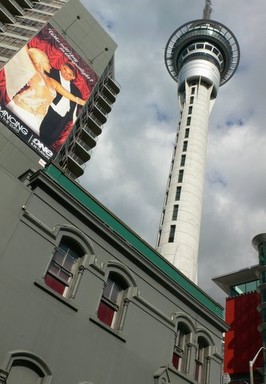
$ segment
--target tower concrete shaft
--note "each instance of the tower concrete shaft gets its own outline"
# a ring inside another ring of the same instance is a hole
[[[205,19],[200,19],[185,24],[175,31],[167,43],[165,54],[165,63],[170,74],[178,84],[178,95],[180,118],[168,181],[165,200],[160,225],[157,246],[157,250],[169,261],[195,283],[197,284],[198,254],[203,194],[209,116],[220,86],[230,79],[237,67],[239,60],[239,49],[237,41],[230,30],[218,22]]]

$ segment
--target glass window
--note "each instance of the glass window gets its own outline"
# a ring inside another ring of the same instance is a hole
[[[36,359],[36,357],[28,352],[19,352],[17,351],[11,354],[8,364],[8,368],[5,372],[8,380],[1,380],[2,374],[0,378],[0,383],[13,384],[18,384],[16,383],[25,384],[47,384],[51,382],[51,372],[45,363],[40,359]]]
[[[190,342],[191,336],[191,332],[187,325],[182,322],[181,321],[178,325],[177,330],[174,348],[172,359],[172,363],[174,367],[178,370],[183,372],[186,373],[188,372],[189,358],[189,350],[188,345]]]
[[[192,114],[192,111],[193,107],[191,106],[189,106],[188,110],[188,114]]]
[[[166,192],[165,201],[165,206],[167,204],[168,198],[168,191]]]
[[[107,282],[104,288],[100,304],[97,311],[98,319],[107,325],[113,328],[119,328],[119,322],[124,308],[123,303],[125,296],[125,292],[128,287],[127,283],[118,273],[110,272]]]
[[[161,231],[160,229],[158,236],[157,246],[159,246],[161,237]]]
[[[165,215],[165,209],[163,209],[161,220],[161,226],[163,224]]]
[[[73,281],[77,274],[81,258],[84,253],[81,249],[76,242],[69,238],[63,238],[57,248],[55,248],[53,256],[46,273],[44,279],[46,285],[47,285],[58,293],[63,296],[68,296]]]
[[[257,288],[259,284],[259,280],[254,280],[256,281],[244,282],[242,282],[244,283],[233,286],[231,286],[230,289],[231,290],[230,295],[233,297],[241,295],[246,293],[255,291]]]
[[[185,133],[185,138],[188,138],[189,136],[190,129],[188,128],[186,128]]]
[[[183,152],[187,151],[188,141],[184,141],[183,144]]]
[[[208,379],[208,359],[207,359],[209,355],[209,345],[206,339],[205,338],[200,336],[199,338],[198,336],[197,348],[195,364],[195,379],[197,383],[204,384],[209,382]]]
[[[179,170],[178,182],[181,183],[183,180],[184,170]]]
[[[179,205],[174,205],[172,217],[172,220],[176,220],[178,215],[178,213]]]
[[[187,155],[182,155],[181,157],[180,166],[185,166],[186,156]]]
[[[176,191],[175,200],[178,201],[180,200],[181,192],[181,188],[183,187],[179,186],[176,188]]]
[[[174,242],[175,232],[176,225],[175,227],[175,225],[171,225],[170,228],[170,230],[168,242]]]
[[[186,125],[189,126],[190,126],[191,122],[191,116],[189,116],[187,117],[187,121]]]

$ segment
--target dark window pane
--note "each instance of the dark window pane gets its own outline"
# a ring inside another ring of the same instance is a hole
[[[65,258],[63,265],[62,263],[62,265],[66,270],[71,271],[73,270],[77,261],[77,256],[74,258],[69,255]]]
[[[102,301],[101,302],[98,309],[98,316],[99,320],[100,320],[109,326],[113,325],[112,324],[112,322],[115,312],[116,311],[112,308],[106,303]]]
[[[60,270],[60,271],[59,275],[60,279],[64,280],[67,284],[68,283],[72,277],[72,275],[63,270]]]
[[[170,230],[168,242],[174,242],[175,230],[176,226],[175,225],[171,225]]]
[[[181,192],[181,186],[178,186],[176,189],[176,193],[175,200],[180,200]]]
[[[186,156],[187,155],[182,155],[181,157],[180,166],[185,166]]]
[[[64,257],[64,253],[60,250],[56,250],[55,254],[54,252],[53,260],[57,262],[57,263],[61,265],[63,263]]]
[[[183,180],[184,171],[183,170],[179,170],[178,182],[181,183]]]
[[[173,353],[172,362],[173,366],[177,369],[178,369],[180,357],[175,353]]]
[[[63,295],[64,291],[66,287],[66,285],[65,285],[54,277],[48,274],[47,273],[44,279],[44,280],[46,284],[47,285],[61,295]]]
[[[178,205],[174,205],[172,216],[172,220],[176,220],[177,219],[179,206]]]

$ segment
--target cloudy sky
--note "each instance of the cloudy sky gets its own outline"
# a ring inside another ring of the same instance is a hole
[[[121,86],[121,91],[95,148],[91,160],[87,165],[85,175],[81,180],[82,185],[153,247],[155,244],[178,120],[176,84],[169,75],[164,64],[164,49],[170,35],[185,22],[202,17],[204,0],[82,0],[82,2],[119,45],[116,54],[116,78]],[[266,107],[265,99],[266,81],[265,71],[266,41],[265,37],[266,9],[265,0],[213,0],[212,18],[228,26],[236,36],[241,47],[241,60],[238,70],[232,79],[221,87],[210,119],[205,189],[199,257],[199,286],[219,302],[224,304],[224,294],[210,279],[257,263],[257,254],[250,243],[256,234],[266,231],[266,131],[265,127]]]

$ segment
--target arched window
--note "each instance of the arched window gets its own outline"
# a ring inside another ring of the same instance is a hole
[[[205,337],[201,336],[199,336],[197,340],[197,347],[195,365],[195,381],[201,384],[205,383],[204,384],[209,382],[209,369],[210,345],[208,341]]]
[[[110,272],[106,283],[104,288],[99,307],[97,313],[98,319],[107,325],[115,329],[120,329],[120,325],[123,315],[125,308],[125,304],[126,292],[129,286],[127,282],[121,275],[116,272]]]
[[[64,297],[68,297],[73,289],[73,285],[76,279],[79,268],[82,258],[84,255],[84,251],[81,247],[76,241],[69,237],[63,237],[58,245],[55,249],[53,255],[46,272],[44,278],[45,284]]]
[[[23,361],[15,361],[11,368],[9,375],[8,374],[7,384],[18,384],[16,383],[25,384],[39,384],[43,383],[44,374],[35,366],[32,364],[26,364],[25,365]]]
[[[11,353],[6,369],[7,378],[4,382],[7,384],[50,384],[52,376],[51,372],[45,363],[37,356],[28,352],[19,352]]]
[[[183,322],[179,322],[177,328],[176,336],[173,354],[172,361],[173,366],[179,371],[184,372],[182,373],[187,373],[189,369],[189,363],[190,353],[189,355],[190,348],[189,346],[191,342],[191,331],[189,327]]]

